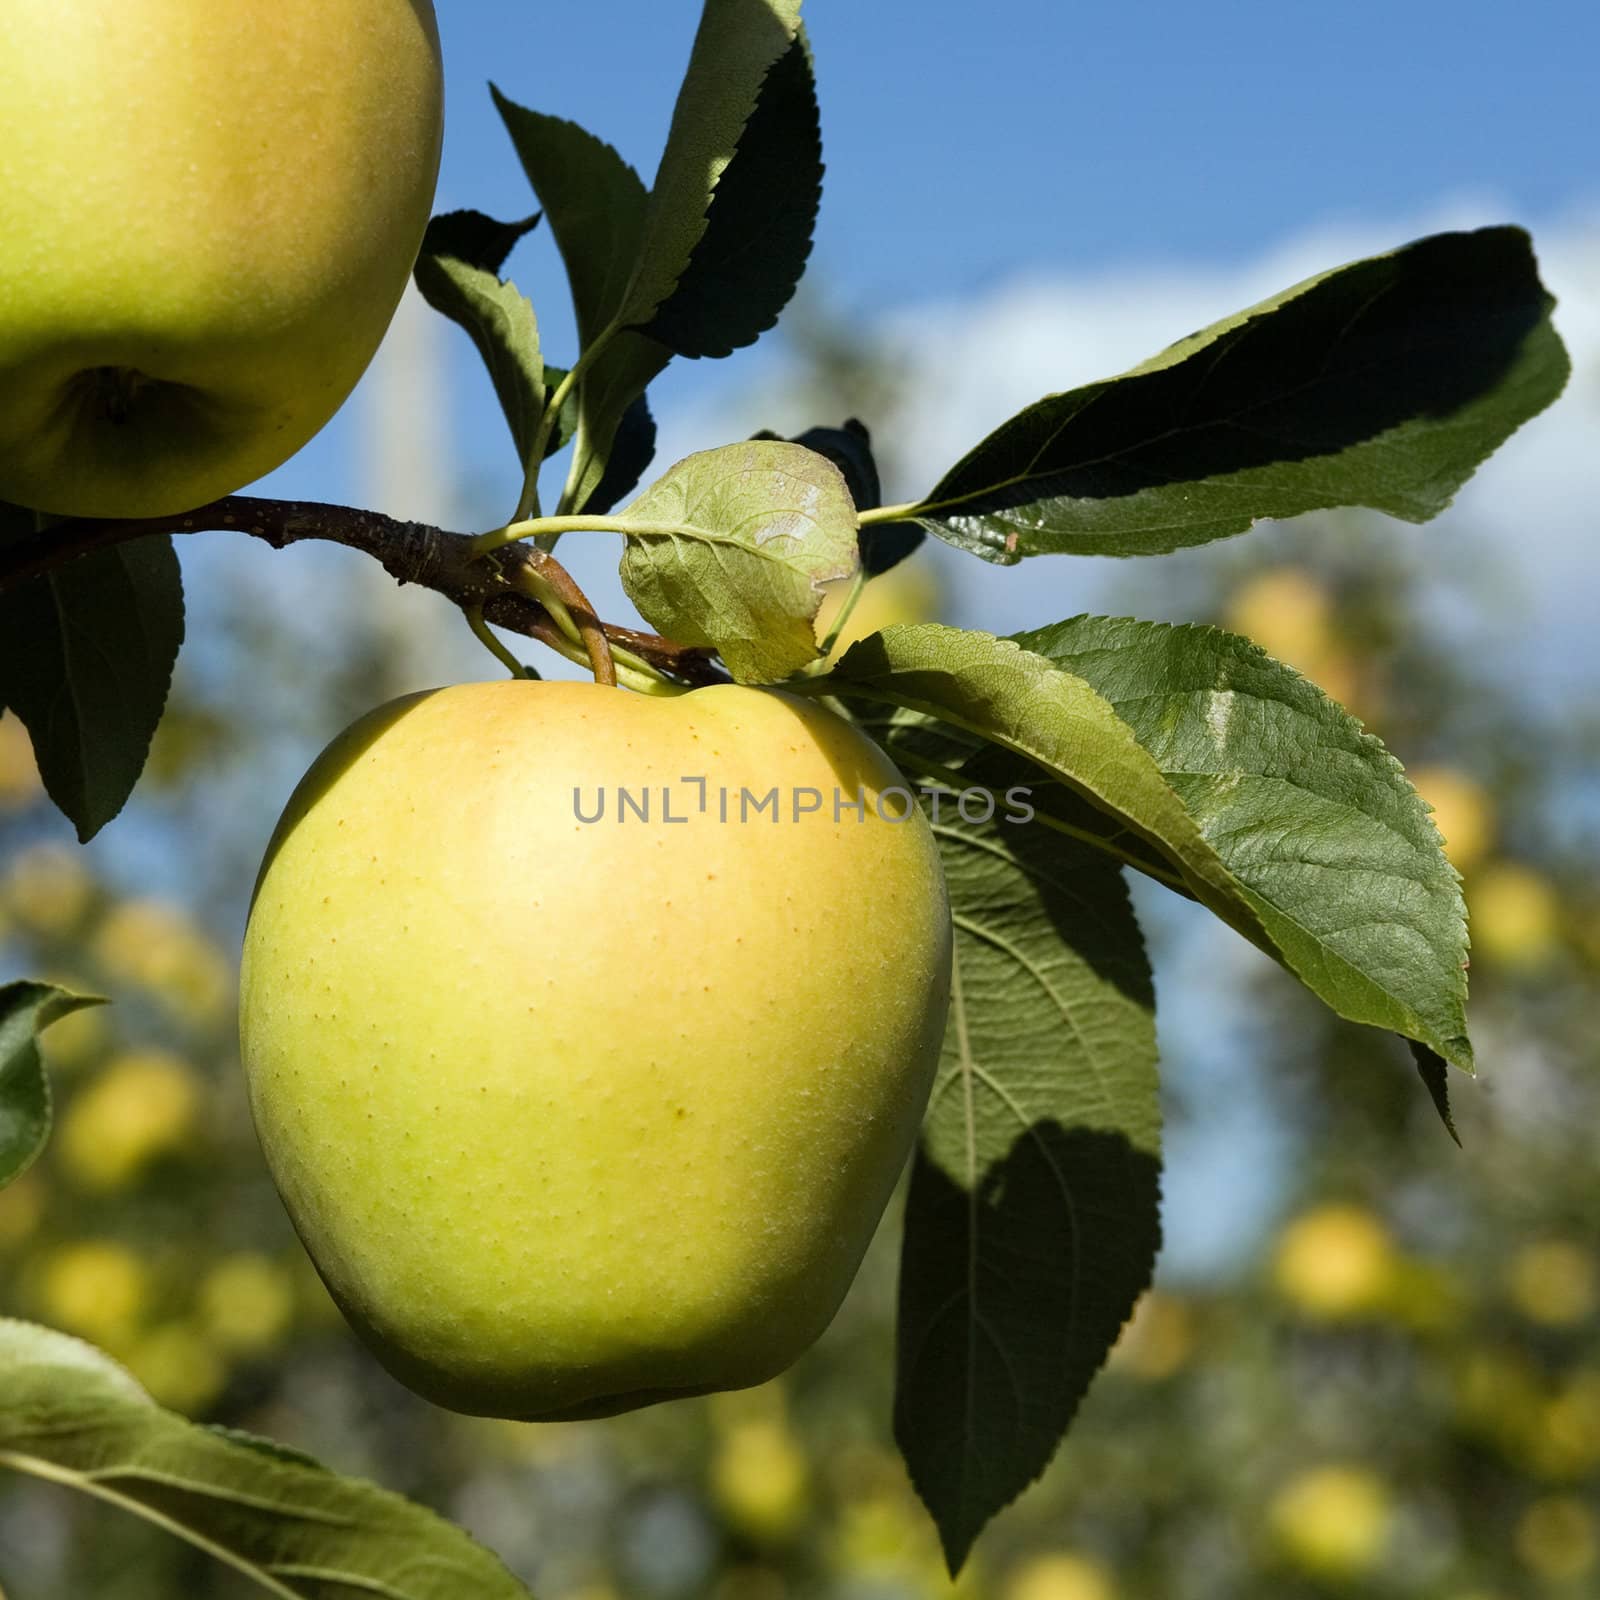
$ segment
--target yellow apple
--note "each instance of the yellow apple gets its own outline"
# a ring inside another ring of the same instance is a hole
[[[431,206],[442,133],[442,86],[436,27],[429,0],[24,0],[0,4],[0,498],[58,514],[132,517],[174,514],[235,490],[282,463],[322,427],[348,394],[375,351],[407,280]]]
[[[71,1100],[61,1122],[58,1149],[61,1166],[86,1191],[110,1193],[132,1184],[156,1158],[182,1149],[192,1136],[202,1108],[201,1085],[192,1068],[181,1059],[161,1050],[137,1050],[120,1055]]]
[[[1276,1288],[1297,1310],[1316,1320],[1362,1319],[1381,1312],[1396,1281],[1401,1258],[1387,1229],[1377,1216],[1359,1205],[1329,1202],[1304,1213],[1289,1224],[1280,1236],[1272,1268]]]
[[[1063,1553],[1035,1556],[1016,1570],[1003,1592],[1006,1600],[1116,1600],[1112,1576],[1100,1563],[1079,1555]]]
[[[523,1419],[598,1416],[682,1395],[755,1385],[788,1366],[826,1327],[849,1284],[916,1134],[938,1055],[950,983],[950,918],[935,841],[890,761],[852,725],[821,706],[777,691],[724,685],[664,699],[588,684],[503,681],[412,695],[371,712],[334,741],[298,787],[267,851],[246,931],[241,982],[241,1046],[257,1131],[288,1210],[335,1299],[389,1370],[427,1397],[459,1410]]]
[[[1378,1567],[1394,1527],[1393,1495],[1385,1482],[1367,1469],[1351,1465],[1327,1465],[1304,1471],[1279,1488],[1268,1507],[1268,1524],[1280,1551],[1302,1570],[1336,1583],[1351,1583]]]

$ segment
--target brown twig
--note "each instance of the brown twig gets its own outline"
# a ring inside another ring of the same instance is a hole
[[[564,638],[548,610],[524,590],[525,575],[534,574],[552,587],[569,606],[600,681],[616,682],[610,646],[618,644],[663,671],[693,684],[727,681],[706,649],[679,645],[656,635],[599,621],[577,585],[555,559],[526,540],[512,543],[483,556],[474,552],[472,536],[353,507],[232,495],[178,516],[123,520],[71,519],[0,547],[0,592],[26,582],[87,554],[152,534],[233,530],[280,548],[309,539],[340,544],[374,557],[397,582],[430,588],[461,607],[479,606],[492,624],[559,648]]]

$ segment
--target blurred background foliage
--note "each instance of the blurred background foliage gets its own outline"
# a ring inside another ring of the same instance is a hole
[[[189,551],[192,635],[149,771],[129,812],[82,852],[42,799],[25,735],[0,720],[0,974],[28,973],[114,997],[46,1034],[60,1122],[42,1161],[0,1196],[0,1310],[82,1334],[124,1361],[159,1400],[201,1420],[265,1433],[430,1503],[472,1527],[548,1600],[902,1600],[955,1593],[976,1600],[1523,1600],[1600,1594],[1600,1256],[1596,1249],[1600,880],[1594,868],[1597,728],[1583,713],[1479,676],[1471,626],[1504,592],[1491,529],[1416,530],[1328,516],[1120,573],[1106,610],[1223,622],[1315,678],[1387,741],[1433,805],[1473,910],[1472,1013],[1483,1082],[1453,1081],[1462,1150],[1448,1140],[1401,1049],[1325,1015],[1292,982],[1192,907],[1141,891],[1163,1000],[1174,1200],[1162,1270],[1046,1478],[992,1527],[954,1590],[889,1436],[896,1224],[892,1210],[843,1313],[818,1347],[777,1384],[596,1423],[529,1426],[453,1417],[392,1383],[345,1329],[295,1241],[255,1148],[234,1050],[235,953],[256,858],[283,796],[316,746],[366,706],[424,681],[485,670],[460,624],[429,595],[404,595],[344,552]],[[107,1507],[10,1475],[0,1478],[0,1585],[15,1600],[218,1600],[257,1592],[220,1566]],[[750,398],[751,424],[798,428],[858,412],[892,441],[898,381],[865,340],[811,300],[789,327],[796,381]],[[982,626],[962,600],[961,558],[930,551],[869,587],[851,630],[925,615]],[[420,492],[400,412],[380,406],[371,502]],[[1041,584],[1040,623],[1066,580],[1035,565],[1014,580]],[[464,507],[461,526],[494,520],[482,503]]]

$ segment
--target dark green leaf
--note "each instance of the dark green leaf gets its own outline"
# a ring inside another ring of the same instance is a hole
[[[711,194],[705,227],[671,293],[656,309],[642,330],[680,355],[720,357],[751,343],[775,323],[803,274],[820,201],[823,169],[819,117],[810,48],[802,30],[768,73],[736,149]]]
[[[184,628],[182,582],[170,537],[145,537],[80,557],[47,574],[0,594],[0,705],[9,705],[28,728],[45,788],[85,841],[121,810],[140,774],[168,692]]]
[[[531,227],[536,218],[526,224],[499,224],[474,212],[455,212],[431,220],[413,271],[417,287],[430,305],[468,332],[486,365],[525,472],[545,405],[546,393],[537,322],[531,304],[515,285],[497,276],[504,252],[492,268],[459,252],[480,250],[484,261],[493,258],[506,233]]]
[[[280,1600],[326,1600],[359,1595],[398,1600],[530,1600],[527,1592],[492,1554],[438,1515],[372,1485],[340,1476],[268,1444],[201,1427],[155,1406],[127,1373],[93,1348],[53,1330],[0,1319],[0,1464],[91,1495],[149,1520],[231,1566]]]
[[[1160,1121],[1151,976],[1119,868],[1102,854],[1030,824],[966,823],[946,799],[937,825],[956,933],[952,1002],[941,1064],[911,1181],[901,1265],[895,1431],[916,1487],[935,1519],[953,1573],[987,1521],[1035,1478],[1053,1454],[1085,1390],[1150,1279],[1159,1245]]]
[[[442,283],[434,267],[421,268],[436,293],[423,291],[431,304],[467,330],[484,357],[521,455],[532,440],[528,419],[535,391],[542,411],[544,395],[554,390],[568,374],[566,368],[543,364],[541,392],[523,383],[524,369],[514,351],[504,347],[495,326],[503,320],[507,337],[519,339],[517,291],[497,277],[513,247],[542,220],[542,212],[516,222],[501,222],[477,212],[466,210],[438,215],[430,222],[422,252],[465,264],[474,273],[447,272]],[[572,439],[578,423],[577,397],[569,394],[545,444],[545,459],[556,453]],[[500,288],[493,291],[476,273],[493,276]],[[537,330],[533,330],[533,355],[537,357]],[[485,310],[482,316],[476,302],[481,293]]]
[[[637,260],[648,195],[637,174],[612,147],[574,123],[518,106],[491,84],[491,93],[525,172],[543,208],[566,268],[582,347],[586,347],[610,324]]]
[[[654,457],[657,433],[656,425],[645,396],[641,394],[624,413],[613,440],[604,472],[587,499],[581,503],[580,511],[592,515],[603,515],[634,490]]]
[[[40,1031],[69,1012],[101,1002],[95,998],[76,995],[52,985],[27,981],[18,981],[0,985],[0,1189],[9,1184],[32,1164],[46,1142],[51,1124],[51,1095],[36,1039]]]
[[[1256,521],[1337,506],[1367,506],[1415,522],[1437,515],[1481,462],[1561,391],[1569,368],[1525,232],[1502,227],[1439,235],[1322,275],[1191,336],[1128,374],[1043,399],[1000,427],[947,473],[911,515],[927,530],[991,561],[1006,563],[1040,553],[1155,554],[1243,532]]]
[[[1408,1041],[1422,1081],[1446,1130],[1458,1147],[1461,1141],[1454,1122],[1450,1099],[1448,1077],[1448,1065],[1438,1054],[1412,1039]]]
[[[576,124],[518,106],[493,89],[494,98],[530,182],[541,202],[566,266],[582,346],[586,348],[610,325],[637,261],[648,196],[639,176],[611,147]],[[633,490],[653,456],[655,427],[643,398],[646,387],[670,359],[671,352],[634,332],[615,336],[562,409],[559,437],[553,437],[552,450],[577,433],[572,506],[592,514],[603,514]],[[546,368],[546,385],[553,388],[563,374]]]
[[[491,90],[527,176],[541,202],[566,266],[582,346],[586,348],[610,325],[637,262],[649,195],[635,172],[613,148],[573,123],[524,108]],[[603,513],[633,490],[654,453],[654,425],[642,398],[647,386],[669,361],[672,352],[634,332],[623,332],[613,337],[561,411],[559,444],[576,431],[571,505],[592,514]],[[547,368],[546,384],[559,381]]]
[[[513,248],[543,220],[540,212],[516,221],[501,221],[474,210],[459,210],[437,215],[430,220],[421,249],[422,253],[445,256],[494,275],[499,275]]]
[[[772,68],[789,49],[798,31],[799,0],[707,0],[662,159],[636,235],[628,233],[627,182],[593,145],[575,155],[584,170],[597,168],[604,197],[594,233],[574,234],[575,248],[617,249],[636,238],[622,306],[610,306],[613,279],[608,268],[591,291],[588,268],[574,277],[574,292],[608,311],[579,311],[591,324],[589,338],[615,314],[626,327],[609,340],[583,381],[575,459],[568,485],[568,504],[592,508],[599,500],[620,423],[674,353],[665,343],[640,331],[674,289],[706,231],[715,193],[730,164]],[[557,146],[576,148],[577,135],[563,135],[546,125],[540,132]],[[560,236],[556,193],[548,185],[540,191]],[[614,229],[610,241],[594,239],[603,224]],[[721,244],[708,261],[722,262],[728,251]],[[540,161],[556,159],[543,151]]]
[[[576,393],[569,391],[546,440],[544,460],[555,454],[571,440],[576,431],[578,420],[578,405]],[[546,394],[551,394],[567,376],[567,369],[545,364],[543,371],[543,381]]]
[[[800,0],[705,0],[690,62],[678,96],[667,142],[649,197],[636,266],[623,299],[621,320],[629,326],[645,326],[672,293],[706,231],[714,194],[733,160],[772,69],[791,49],[799,28]]]
[[[1245,640],[1217,629],[1084,617],[1016,636],[1017,643],[1094,686],[1131,730],[1235,878],[1284,964],[1341,1017],[1396,1031],[1470,1071],[1472,1057],[1464,1020],[1466,939],[1461,891],[1425,805],[1381,743],[1319,689]]]

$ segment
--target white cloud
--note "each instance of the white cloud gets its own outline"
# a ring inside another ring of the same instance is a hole
[[[917,400],[902,422],[911,447],[913,490],[927,485],[989,428],[1038,396],[1123,370],[1183,335],[1336,263],[1374,253],[1428,232],[1496,220],[1492,207],[1459,205],[1408,227],[1363,226],[1305,234],[1236,269],[1135,268],[1094,276],[1017,279],[976,304],[943,303],[903,311],[894,320],[895,339],[918,374]],[[1573,357],[1574,375],[1562,399],[1518,433],[1465,487],[1453,508],[1424,531],[1395,524],[1396,538],[1426,538],[1448,549],[1453,529],[1471,527],[1504,554],[1527,597],[1535,627],[1503,640],[1556,693],[1593,680],[1600,663],[1591,630],[1593,598],[1600,590],[1600,270],[1600,219],[1589,218],[1542,230],[1536,241],[1543,277],[1560,302],[1555,319]],[[1024,582],[1016,569],[985,569],[961,581],[976,623],[1002,629],[1042,623],[1041,602],[1058,597],[1070,612],[1090,604],[1120,563],[1061,559],[1047,577],[1031,562]]]

